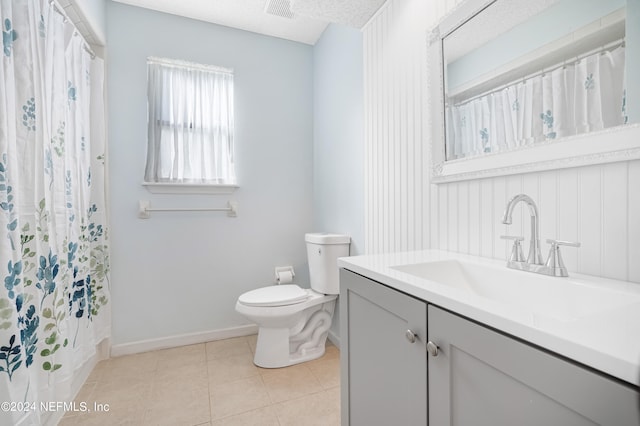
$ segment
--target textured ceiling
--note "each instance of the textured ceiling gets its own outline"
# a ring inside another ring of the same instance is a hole
[[[326,26],[326,22],[300,17],[290,19],[265,13],[265,0],[113,0],[119,2],[163,12],[214,23],[226,26],[314,45]]]
[[[291,0],[291,10],[299,15],[345,25],[360,29],[364,26],[382,5],[387,0]]]
[[[313,45],[317,41],[329,22],[335,22],[360,29],[386,0],[113,0],[123,3],[236,28]],[[266,3],[274,1],[280,4],[271,7],[271,10],[281,10],[289,5],[292,18],[265,13]]]

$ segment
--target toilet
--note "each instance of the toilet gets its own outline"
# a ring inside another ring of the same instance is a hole
[[[305,237],[309,267],[310,289],[302,288],[295,284],[276,285],[260,288],[244,293],[238,298],[235,310],[258,325],[258,336],[254,359],[254,364],[266,368],[280,368],[311,360],[321,357],[325,351],[325,342],[330,328],[336,300],[339,293],[339,277],[337,258],[349,255],[350,237],[344,235],[323,233],[307,233]]]

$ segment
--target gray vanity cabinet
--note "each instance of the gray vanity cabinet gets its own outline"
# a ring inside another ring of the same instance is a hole
[[[557,425],[561,426],[588,425],[635,426],[640,424],[640,408],[638,390],[513,338],[429,304],[428,313],[428,336],[439,348],[436,356],[429,356],[429,425],[458,425],[481,426],[517,425],[522,426]],[[598,341],[594,335],[594,345]]]
[[[341,268],[340,273],[341,390],[342,426],[411,425],[450,426],[564,426],[583,425],[640,426],[640,400],[637,388],[515,338]],[[599,343],[594,335],[594,345]]]
[[[360,426],[391,425],[416,425],[423,426],[427,424],[427,356],[424,339],[426,335],[427,307],[425,302],[406,295],[346,270],[340,269],[340,304],[342,425]],[[414,334],[407,334],[408,329]]]

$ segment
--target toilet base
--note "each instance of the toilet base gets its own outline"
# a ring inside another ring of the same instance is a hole
[[[259,327],[258,336],[253,364],[263,368],[280,368],[316,359],[324,355],[326,341],[331,322],[331,318],[335,301],[331,301],[323,306],[329,310],[321,309],[317,310],[310,315],[301,330],[294,330],[293,336],[290,328]]]
[[[258,338],[254,360],[254,365],[264,368],[280,368],[289,366],[319,358],[323,356],[325,352],[326,335],[320,342],[317,347],[308,349],[303,353],[290,354],[288,337],[289,329],[259,329]],[[264,341],[269,342],[264,345]]]

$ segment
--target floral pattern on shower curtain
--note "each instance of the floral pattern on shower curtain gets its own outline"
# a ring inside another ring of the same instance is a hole
[[[41,403],[66,401],[73,397],[73,383],[83,365],[96,354],[96,345],[110,334],[109,292],[108,288],[109,266],[108,238],[105,213],[104,164],[104,136],[91,131],[97,127],[91,118],[91,108],[101,108],[91,96],[92,82],[103,78],[99,59],[93,60],[84,48],[84,40],[46,0],[0,0],[0,17],[3,45],[0,70],[0,273],[2,280],[0,287],[0,402],[21,403],[12,407],[21,409],[0,412],[0,424],[43,424],[53,414],[42,409]]]
[[[560,66],[553,70],[509,85],[491,93],[456,103],[447,109],[447,139],[446,152],[448,160],[474,156],[484,153],[507,151],[519,147],[624,124],[626,120],[626,101],[624,96],[625,60],[625,47],[619,47],[611,51],[593,54],[571,64]]]

